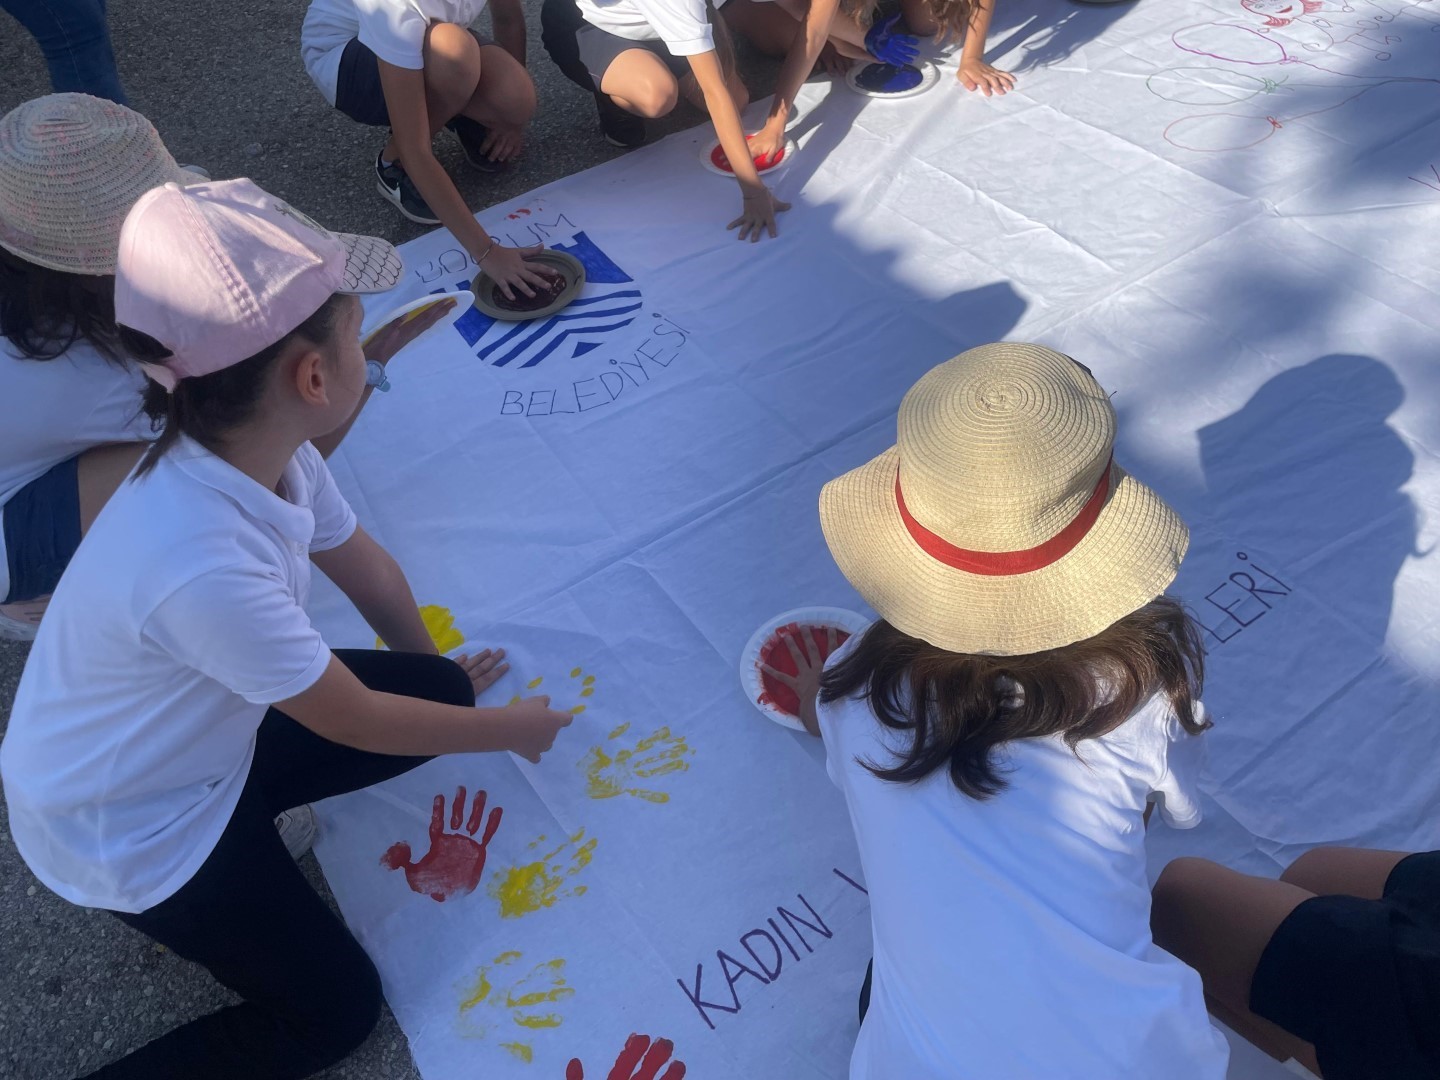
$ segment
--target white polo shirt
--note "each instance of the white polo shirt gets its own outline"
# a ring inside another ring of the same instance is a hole
[[[349,41],[356,38],[380,59],[398,67],[415,70],[423,68],[424,37],[430,22],[446,22],[469,28],[485,8],[487,0],[312,0],[304,18],[301,34],[302,61],[309,75],[331,105],[335,104],[340,57]]]
[[[1199,975],[1152,943],[1142,813],[1152,798],[1165,822],[1185,829],[1200,822],[1197,785],[1205,737],[1186,734],[1165,699],[1156,695],[1109,735],[1081,743],[1078,757],[1059,737],[1014,741],[998,752],[1010,786],[988,801],[970,799],[955,788],[944,768],[913,784],[880,781],[863,763],[889,764],[906,735],[884,730],[862,698],[818,707],[830,775],[846,797],[869,891],[874,941],[874,978],[870,1008],[853,1051],[850,1080],[1117,1080],[1124,1077],[1176,1080],[1225,1080],[1229,1046],[1208,1020]]]
[[[577,6],[586,22],[605,32],[630,40],[644,41],[661,40],[673,57],[691,56],[715,49],[713,29],[707,19],[705,0],[577,0]]]
[[[89,530],[49,606],[20,682],[0,758],[12,834],[22,857],[45,885],[76,904],[133,913],[146,910],[173,894],[201,867],[224,831],[247,777],[258,728],[268,705],[296,696],[317,682],[332,655],[303,610],[310,587],[309,553],[334,548],[353,535],[356,520],[316,449],[306,443],[285,468],[280,495],[263,487],[187,438],[172,449],[145,478],[124,483]]]
[[[85,342],[76,343],[61,356],[48,361],[22,357],[7,340],[0,336],[0,509],[16,492],[58,464],[101,444],[153,439],[150,423],[140,410],[144,377],[136,369],[110,363]],[[0,531],[0,602],[10,591],[10,582],[3,535]]]

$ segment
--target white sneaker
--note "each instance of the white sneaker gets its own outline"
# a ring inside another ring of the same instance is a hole
[[[307,804],[281,812],[275,819],[275,825],[283,842],[292,858],[297,860],[312,848],[317,832],[317,823],[312,808]]]

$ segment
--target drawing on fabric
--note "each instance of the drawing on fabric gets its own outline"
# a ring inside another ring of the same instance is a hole
[[[609,732],[605,744],[591,747],[578,765],[586,779],[586,792],[591,799],[606,799],[626,795],[659,804],[670,802],[670,793],[655,788],[663,786],[656,780],[689,770],[687,758],[693,754],[684,737],[672,734],[667,725],[641,738],[627,738],[631,726],[627,721]]]
[[[1253,23],[1211,22],[1184,27],[1171,35],[1175,47],[1193,56],[1246,69],[1189,65],[1151,75],[1145,86],[1158,97],[1184,105],[1210,107],[1232,106],[1281,91],[1305,90],[1304,97],[1267,97],[1264,112],[1227,109],[1179,117],[1164,128],[1164,140],[1184,150],[1213,153],[1246,150],[1265,142],[1286,125],[1331,112],[1380,87],[1406,83],[1437,84],[1431,73],[1402,72],[1385,67],[1377,74],[1375,65],[1386,65],[1393,57],[1392,47],[1402,42],[1393,22],[1398,14],[1415,14],[1429,30],[1440,30],[1440,21],[1432,24],[1417,11],[1428,0],[1402,5],[1399,12],[1357,0],[1369,14],[1358,14],[1351,0],[1334,5],[1328,0],[1240,0],[1242,14],[1255,17]],[[1297,82],[1294,72],[1310,72]]]
[[[455,619],[450,609],[439,605],[422,605],[418,609],[422,622],[439,652],[443,655],[464,644],[465,640],[463,634],[455,626]],[[386,648],[385,642],[377,636],[376,641],[376,649]]]
[[[585,884],[566,885],[590,864],[598,841],[593,838],[586,840],[583,827],[553,848],[538,856],[534,861],[509,867],[494,874],[488,887],[488,894],[498,902],[501,918],[516,918],[552,907],[561,899],[582,895],[588,890]],[[529,850],[538,851],[547,845],[547,837],[542,835],[528,845]]]
[[[412,861],[410,845],[403,840],[392,845],[381,858],[380,864],[390,870],[402,870],[411,890],[439,902],[470,894],[477,887],[484,872],[488,846],[501,823],[502,809],[498,806],[491,809],[482,835],[476,840],[485,811],[486,791],[476,791],[470,814],[461,830],[466,800],[466,787],[460,786],[456,791],[450,815],[449,832],[445,830],[443,795],[435,795],[429,829],[429,850],[417,861]]]
[[[458,1030],[464,1037],[487,1039],[497,1035],[509,1036],[498,1044],[525,1063],[533,1062],[534,1049],[526,1033],[558,1028],[564,1018],[550,1007],[574,996],[575,992],[564,976],[565,960],[557,958],[537,963],[526,969],[521,951],[508,951],[500,954],[490,964],[480,968],[463,988],[459,1005]]]
[[[651,1040],[647,1035],[631,1034],[606,1076],[606,1080],[683,1080],[686,1074],[686,1065],[673,1057],[674,1051],[673,1041],[666,1039]],[[571,1059],[566,1069],[565,1080],[586,1080],[583,1065],[579,1059]],[[662,1076],[659,1070],[668,1064]]]
[[[1433,164],[1429,166],[1429,175],[1427,176],[1422,172],[1421,176],[1411,176],[1407,178],[1411,180],[1435,191],[1440,192],[1440,166]]]
[[[580,699],[577,703],[568,707],[571,714],[577,716],[585,712],[591,698],[596,692],[596,677],[586,673],[580,666],[570,669],[568,682],[560,689],[546,685],[544,676],[535,677],[526,683],[526,691],[552,694],[552,706],[558,709],[567,708],[562,702],[574,698]],[[513,705],[519,703],[523,695],[514,695],[507,704]]]

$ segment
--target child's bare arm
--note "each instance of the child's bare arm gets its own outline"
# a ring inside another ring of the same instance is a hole
[[[985,62],[984,55],[989,28],[993,17],[995,0],[975,0],[974,7],[967,29],[957,76],[968,91],[980,90],[986,96],[997,94],[1003,95],[1014,86],[1015,80],[1012,74],[997,69]]]
[[[438,652],[419,614],[417,604],[404,573],[396,562],[364,529],[357,526],[353,536],[332,550],[312,553],[312,560],[346,595],[376,633],[392,650],[433,654]]]

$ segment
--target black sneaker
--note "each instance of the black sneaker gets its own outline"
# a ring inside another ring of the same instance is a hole
[[[632,149],[643,145],[646,139],[645,124],[642,118],[623,109],[615,103],[610,96],[597,90],[594,94],[602,133],[607,141],[612,145],[623,149]]]
[[[465,116],[457,116],[445,125],[457,137],[465,157],[471,166],[482,172],[492,174],[505,171],[509,165],[505,162],[493,161],[484,154],[483,147],[488,136],[488,127]]]
[[[439,225],[440,221],[417,190],[398,160],[389,164],[384,164],[381,156],[377,155],[376,163],[377,189],[386,199],[393,203],[405,217],[419,224]]]

